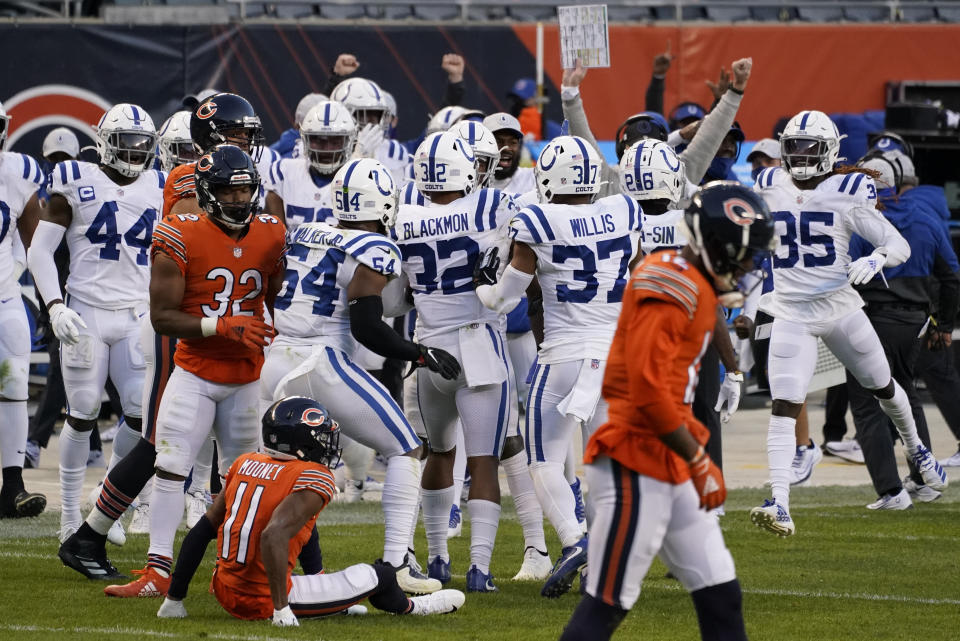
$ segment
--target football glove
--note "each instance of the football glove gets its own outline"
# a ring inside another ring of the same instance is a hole
[[[261,320],[251,316],[228,316],[217,319],[216,334],[231,340],[238,342],[251,349],[259,349],[269,345],[274,334],[274,329]]]
[[[50,323],[54,333],[58,340],[67,345],[73,345],[78,343],[80,336],[79,327],[87,328],[86,324],[78,314],[63,303],[57,303],[49,308]]]
[[[455,357],[442,349],[430,347],[422,345],[418,345],[420,352],[420,358],[416,361],[418,365],[426,367],[430,370],[439,374],[444,378],[448,380],[454,380],[459,377],[461,370],[460,364]]]
[[[721,421],[725,423],[729,421],[731,416],[737,411],[739,405],[741,394],[741,385],[744,379],[742,373],[738,371],[734,372],[728,371],[722,383],[715,408],[720,414]]]
[[[484,252],[479,258],[475,264],[473,274],[473,282],[475,287],[486,285],[494,286],[498,280],[498,272],[501,261],[499,257],[499,251],[498,247],[494,246]]]
[[[877,249],[868,256],[862,257],[849,264],[847,269],[848,275],[848,282],[852,285],[860,285],[869,282],[877,273],[881,272],[886,260],[886,255]]]
[[[289,605],[286,605],[283,609],[279,610],[274,609],[272,621],[273,625],[283,627],[293,626],[298,628],[299,624],[297,617],[292,611]]]
[[[365,126],[357,133],[356,144],[353,154],[353,159],[362,158],[374,158],[377,149],[384,139],[383,133],[379,126],[370,123]]]
[[[698,495],[700,507],[709,510],[716,508],[723,504],[727,494],[722,473],[706,452],[702,446],[700,446],[694,459],[689,462],[691,478]]]
[[[183,601],[172,600],[166,596],[157,613],[157,618],[183,618],[187,617],[187,612],[183,603]]]

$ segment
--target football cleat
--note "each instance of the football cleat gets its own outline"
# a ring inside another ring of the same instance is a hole
[[[187,529],[190,529],[203,517],[213,500],[208,500],[209,494],[204,490],[196,490],[186,493],[184,496],[186,511],[186,523]]]
[[[467,586],[467,592],[497,592],[499,591],[493,582],[493,577],[492,573],[483,573],[476,565],[472,565],[468,571],[466,576]]]
[[[790,484],[794,485],[802,483],[806,481],[811,477],[814,467],[822,460],[823,456],[822,451],[811,440],[808,446],[797,446],[795,456],[793,460],[790,472],[791,475]]]
[[[575,514],[578,522],[585,531],[587,526],[585,506],[583,496],[581,489],[581,481],[578,477],[575,482],[570,486],[575,498]]]
[[[864,464],[865,460],[862,450],[858,442],[854,440],[843,440],[839,441],[828,441],[824,443],[824,449],[826,454],[838,457],[853,463]]]
[[[113,523],[107,533],[107,541],[116,546],[121,547],[126,543],[126,534],[123,526],[121,522],[118,520]]]
[[[941,467],[960,467],[960,450],[949,457],[940,461]],[[27,448],[27,452],[29,456],[30,450],[30,441],[28,441]],[[38,452],[38,458],[39,456],[39,450]]]
[[[541,590],[541,595],[550,598],[556,598],[569,591],[576,576],[587,565],[587,554],[588,540],[585,536],[571,546],[562,549],[562,553],[556,562]]]
[[[946,488],[948,484],[948,480],[946,475],[939,463],[933,456],[931,452],[922,445],[918,445],[917,450],[910,455],[914,465],[922,477],[925,484],[934,490],[942,490]]]
[[[785,508],[773,499],[766,499],[762,505],[751,509],[750,516],[751,521],[756,525],[773,533],[781,537],[786,537],[794,534],[795,530],[794,522],[786,508]]]
[[[874,510],[907,510],[913,507],[912,501],[908,492],[906,489],[902,489],[897,494],[887,494],[878,498],[878,500],[867,505],[867,509]]]
[[[182,600],[172,600],[166,596],[157,613],[157,618],[186,618],[188,615]]]
[[[132,518],[126,531],[130,534],[149,534],[150,530],[150,509],[148,503],[141,503],[134,508]]]
[[[80,573],[90,580],[116,580],[129,578],[119,572],[109,561],[103,544],[88,539],[84,539],[74,534],[61,544],[58,552],[58,556],[64,565]]]
[[[428,595],[415,597],[411,598],[412,607],[409,614],[423,616],[452,613],[461,608],[465,602],[465,597],[464,593],[458,590],[448,589],[444,589]]]
[[[414,574],[411,570],[409,564],[405,562],[404,565],[396,569],[396,575],[397,581],[401,589],[406,593],[419,595],[428,594],[438,591],[442,588],[441,582],[431,577],[423,577],[421,573]]]
[[[532,546],[527,546],[524,551],[523,562],[519,571],[513,578],[514,581],[542,581],[549,575],[552,568],[552,564],[547,552],[543,552]]]
[[[363,495],[365,490],[363,481],[351,480],[349,479],[345,481],[344,491],[341,497],[341,501],[347,503],[355,503],[363,500]]]
[[[462,513],[460,507],[455,504],[451,506],[449,518],[447,537],[448,539],[458,537],[462,534]]]
[[[120,585],[111,585],[104,588],[105,595],[114,597],[127,598],[145,598],[166,596],[171,580],[169,575],[165,576],[151,565],[141,570],[135,570],[131,573],[139,577],[133,581]]]
[[[444,561],[440,556],[436,556],[428,562],[428,574],[429,578],[437,580],[444,585],[448,583],[451,578],[450,561]]]
[[[423,572],[422,566],[421,566],[416,558],[415,551],[409,547],[406,558],[408,567],[409,567],[411,576],[415,578],[428,578]]]
[[[42,513],[46,507],[47,501],[45,495],[37,493],[32,493],[22,489],[13,499],[10,503],[4,503],[0,508],[0,518],[16,518],[35,517]]]
[[[903,479],[903,487],[908,493],[911,499],[927,503],[935,501],[941,497],[942,493],[923,484],[917,484],[909,475]]]

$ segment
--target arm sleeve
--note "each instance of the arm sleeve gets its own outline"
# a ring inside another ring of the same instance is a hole
[[[420,356],[420,350],[416,343],[404,339],[390,326],[383,322],[383,304],[380,296],[366,296],[349,301],[351,333],[357,341],[375,353],[388,358],[395,358],[407,361],[417,361]]]
[[[448,82],[445,93],[443,106],[457,106],[462,104],[465,93],[465,81],[461,81],[457,83]]]
[[[30,248],[27,253],[27,261],[38,291],[45,304],[64,297],[60,286],[59,277],[54,255],[66,231],[65,227],[42,219],[38,224],[33,236]]]
[[[645,107],[646,111],[651,111],[664,114],[664,100],[665,76],[652,75],[651,79],[646,91],[645,100]]]
[[[590,129],[583,105],[582,99],[579,93],[571,99],[562,101],[562,107],[564,118],[569,121],[569,135],[578,136],[588,141],[597,151],[601,153],[597,142]]]
[[[328,96],[331,94],[338,84],[347,78],[349,76],[341,76],[337,74],[332,69],[330,70],[326,85],[322,93]]]
[[[741,95],[728,90],[716,106],[705,118],[689,145],[680,156],[684,164],[687,179],[696,184],[700,183],[734,121],[742,99]]]
[[[682,362],[677,356],[683,340],[676,329],[689,325],[689,316],[677,305],[663,301],[645,300],[639,303],[643,309],[635,312],[631,323],[627,328],[626,353],[625,361],[631,398],[636,399],[637,409],[646,417],[646,424],[652,426],[659,435],[671,432],[684,423],[684,416],[681,410],[682,401],[674,398],[676,391],[671,389],[669,381],[688,378],[688,368],[695,364]],[[669,367],[675,371],[671,372],[664,371]]]
[[[878,210],[863,203],[858,203],[849,209],[846,218],[853,230],[876,248],[884,248],[887,253],[884,267],[892,267],[902,264],[910,257],[911,251],[908,243],[896,229]]]
[[[504,314],[515,308],[525,294],[528,286],[533,279],[533,275],[519,270],[509,265],[495,285],[483,285],[476,288],[476,294],[484,306],[500,314]]]

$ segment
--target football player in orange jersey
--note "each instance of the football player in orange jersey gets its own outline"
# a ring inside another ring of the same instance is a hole
[[[701,357],[711,342],[718,301],[729,307],[744,303],[738,284],[745,272],[754,270],[774,243],[772,216],[763,201],[749,189],[732,182],[713,182],[701,189],[685,212],[684,225],[690,243],[680,251],[667,250],[649,255],[633,273],[626,291],[603,382],[603,395],[609,404],[609,420],[592,435],[586,450],[587,478],[595,514],[591,525],[585,593],[561,637],[561,641],[609,639],[639,596],[641,582],[657,554],[692,596],[703,640],[745,641],[740,586],[717,519],[706,512],[724,502],[726,491],[722,474],[703,447],[710,435],[691,410]]]
[[[156,425],[157,458],[150,519],[151,543],[147,566],[140,578],[126,585],[108,586],[104,592],[110,596],[149,596],[165,594],[169,579],[174,536],[183,507],[183,482],[212,426],[217,436],[222,468],[227,470],[237,456],[256,449],[259,441],[257,420],[259,396],[258,379],[263,360],[263,347],[269,343],[274,330],[264,322],[264,303],[270,312],[284,273],[285,234],[283,224],[273,216],[258,214],[257,195],[261,180],[251,157],[232,145],[220,145],[197,161],[195,177],[198,201],[206,216],[186,214],[168,216],[155,230],[150,290],[152,323],[157,333],[179,337],[174,368],[160,404]]]
[[[450,613],[462,607],[466,597],[459,590],[443,590],[424,596],[408,598],[398,584],[395,569],[387,563],[357,564],[335,573],[291,576],[298,552],[310,536],[319,512],[328,505],[337,490],[331,468],[340,459],[339,426],[315,400],[303,397],[288,397],[275,402],[265,413],[262,423],[263,451],[246,454],[236,460],[227,475],[224,490],[184,540],[168,594],[158,612],[160,618],[182,618],[188,615],[183,604],[189,584],[201,562],[210,540],[217,539],[217,563],[211,586],[219,603],[233,616],[242,619],[271,619],[275,626],[298,626],[298,617],[321,616],[344,612],[366,598],[376,607],[391,613],[424,615]]]

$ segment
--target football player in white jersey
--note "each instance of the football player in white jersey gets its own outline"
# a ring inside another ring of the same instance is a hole
[[[500,190],[509,195],[516,196],[530,192],[536,189],[533,167],[519,167],[523,143],[523,134],[519,121],[509,113],[499,112],[486,117],[482,124],[494,134],[500,153],[500,159],[496,167],[493,180],[489,186]]]
[[[385,137],[390,125],[391,115],[389,106],[381,88],[375,82],[361,78],[349,78],[336,86],[331,93],[331,99],[343,103],[351,113],[358,127],[357,141],[358,151],[363,157],[374,158],[388,168],[398,182],[405,182],[411,159],[409,154],[400,142]]]
[[[383,321],[382,290],[400,272],[400,249],[383,234],[397,212],[397,196],[394,181],[385,166],[371,159],[357,159],[340,168],[333,180],[336,226],[322,222],[304,223],[290,236],[285,283],[275,303],[275,322],[279,335],[268,352],[261,374],[261,396],[265,404],[291,394],[312,395],[342,417],[341,430],[355,440],[382,453],[388,460],[382,500],[385,526],[384,561],[398,569],[398,580],[406,592],[425,593],[441,589],[440,583],[414,574],[405,559],[419,500],[421,443],[401,410],[382,384],[351,360],[359,343],[384,356],[418,363],[449,378],[456,378],[461,368],[454,357],[442,350],[405,340]]]
[[[502,316],[485,308],[474,294],[472,272],[479,255],[492,246],[509,243],[506,228],[515,211],[511,200],[496,189],[476,189],[477,159],[470,145],[452,130],[427,137],[413,156],[417,188],[430,196],[429,206],[401,205],[393,232],[403,256],[403,271],[409,282],[418,316],[417,336],[458,356],[463,366],[462,375],[450,380],[425,372],[419,372],[417,394],[421,416],[429,438],[430,450],[424,472],[422,502],[428,546],[428,575],[446,584],[451,578],[447,536],[450,506],[456,502],[453,473],[459,419],[462,424],[467,465],[472,477],[468,506],[471,522],[471,565],[467,573],[467,592],[496,592],[489,566],[500,516],[498,462],[516,405],[511,402],[512,372],[506,350]]]
[[[40,514],[46,506],[46,496],[25,491],[22,475],[28,428],[27,400],[28,394],[28,378],[31,343],[28,320],[21,296],[19,279],[25,267],[23,259],[18,260],[14,254],[15,237],[18,233],[24,247],[29,247],[38,220],[37,209],[25,207],[44,182],[44,175],[38,163],[27,155],[2,150],[7,135],[10,119],[0,103],[0,363],[4,363],[5,370],[0,379],[0,459],[3,471],[2,489],[0,493],[0,518],[30,517]]]
[[[546,144],[535,166],[537,187],[543,204],[525,208],[512,220],[513,257],[498,281],[494,269],[498,257],[487,255],[477,271],[478,280],[487,284],[476,288],[482,302],[493,310],[512,309],[536,276],[542,292],[544,340],[539,349],[538,360],[527,403],[525,440],[530,469],[541,505],[560,538],[563,550],[541,593],[552,598],[568,591],[577,571],[586,565],[587,538],[575,513],[575,498],[562,471],[574,430],[579,423],[585,428],[584,441],[606,418],[606,403],[600,398],[604,368],[617,323],[629,265],[638,254],[641,211],[633,199],[620,194],[594,201],[602,185],[600,156],[585,140],[563,135]]]
[[[760,173],[754,186],[770,206],[780,243],[772,259],[774,290],[761,299],[761,308],[774,317],[770,343],[768,369],[773,402],[767,441],[772,497],[750,511],[753,523],[782,537],[794,534],[795,526],[789,512],[790,466],[795,453],[795,421],[805,399],[816,361],[816,340],[819,336],[862,386],[871,391],[896,428],[926,484],[938,490],[946,486],[946,476],[929,451],[921,444],[906,393],[893,379],[881,343],[862,309],[863,301],[851,285],[866,282],[887,266],[898,266],[910,256],[909,244],[876,209],[877,195],[873,179],[865,173],[836,171],[841,138],[834,123],[822,111],[802,111],[789,121],[781,137],[782,168],[769,168]],[[851,262],[847,246],[852,235],[857,233],[877,248],[872,254]]]
[[[333,202],[330,187],[330,182],[337,170],[345,164],[353,150],[356,134],[356,125],[348,109],[341,102],[325,100],[320,102],[308,111],[300,126],[300,135],[303,150],[302,157],[282,159],[270,167],[270,190],[267,196],[266,207],[267,211],[284,219],[289,233],[295,230],[300,224],[308,222],[330,222],[333,217]]]
[[[199,159],[200,155],[191,138],[190,123],[192,113],[186,109],[172,114],[161,127],[158,133],[158,157],[163,171],[168,173],[178,166],[192,163]]]
[[[89,451],[89,432],[96,426],[101,393],[108,374],[119,391],[126,423],[115,441],[115,458],[119,459],[140,440],[142,410],[142,391],[145,367],[140,341],[140,318],[148,309],[149,258],[153,229],[163,205],[164,173],[150,169],[158,134],[148,113],[134,104],[121,103],[108,110],[97,125],[96,139],[100,165],[76,161],[61,162],[51,171],[50,199],[34,234],[27,259],[38,290],[49,307],[52,329],[61,342],[63,378],[68,401],[68,417],[60,436],[61,543],[80,527],[80,497]],[[53,254],[65,234],[70,253],[70,270],[66,302],[60,288]]]

